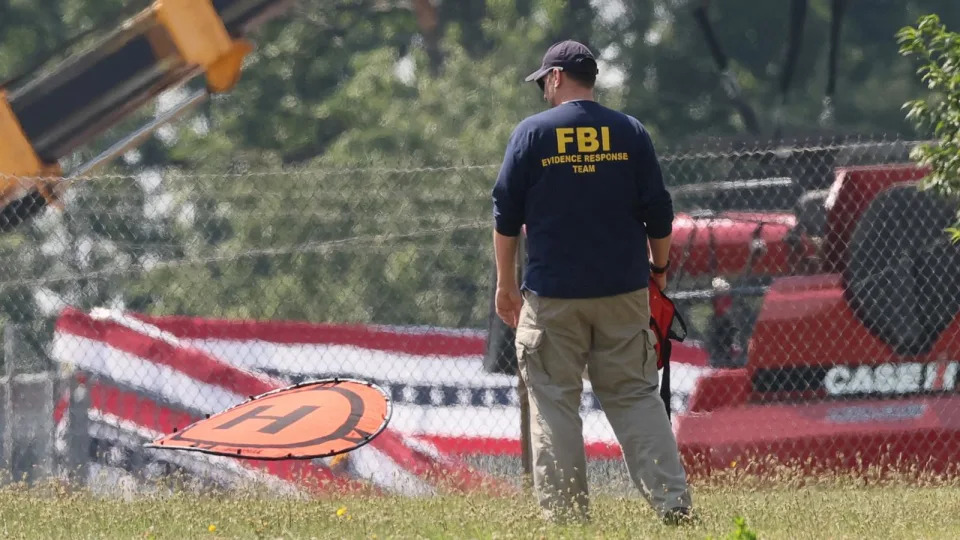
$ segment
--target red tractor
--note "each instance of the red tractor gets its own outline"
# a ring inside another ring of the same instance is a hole
[[[687,395],[672,399],[675,432],[692,474],[769,462],[801,464],[805,470],[910,465],[942,472],[952,465],[960,439],[960,398],[955,392],[960,359],[960,245],[951,243],[944,229],[955,221],[960,204],[917,188],[925,172],[912,164],[836,166],[818,173],[816,182],[793,176],[692,185],[672,189],[679,211],[675,222],[668,291],[690,330],[685,342],[673,347],[671,364],[707,364]],[[486,364],[488,371],[511,371],[514,367],[510,332],[498,327],[493,313]],[[791,204],[767,203],[753,190],[770,193]],[[696,206],[722,208],[718,211],[687,210]]]

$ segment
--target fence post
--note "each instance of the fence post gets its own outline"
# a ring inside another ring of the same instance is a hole
[[[529,488],[533,486],[532,469],[532,455],[530,429],[530,408],[526,384],[518,369],[517,373],[518,383],[518,399],[520,407],[521,422],[520,426],[521,430],[521,462],[525,487]],[[526,255],[525,248],[525,234],[521,234],[518,240],[517,271],[517,283],[522,284],[524,272]],[[511,348],[514,357],[511,361],[517,366],[516,352],[515,348]],[[511,332],[511,336],[516,335]]]
[[[532,467],[530,441],[530,413],[527,388],[519,371],[514,341],[516,332],[500,320],[495,310],[496,265],[492,269],[492,275],[488,331],[484,361],[484,367],[489,372],[496,373],[515,374],[517,378],[517,393],[520,416],[521,465],[523,473],[523,483],[526,488],[532,486]],[[525,237],[521,234],[518,241],[517,268],[517,281],[522,284],[525,258]]]
[[[54,436],[53,407],[54,403],[54,383],[52,374],[45,366],[46,360],[41,353],[29,345],[22,327],[8,323],[3,329],[5,374],[4,381],[3,464],[14,481],[24,481],[30,484],[50,476],[53,470]]]
[[[517,388],[521,419],[520,427],[521,461],[525,488],[529,488],[533,486],[532,471],[531,440],[530,439],[530,411],[527,388],[522,377],[518,375],[518,384]]]
[[[90,455],[89,414],[90,402],[89,381],[85,375],[78,372],[72,372],[68,379],[68,401],[66,425],[65,431],[64,472],[69,484],[84,485],[88,476]]]
[[[8,458],[8,451],[10,447],[10,441],[8,437],[8,423],[7,418],[10,407],[8,397],[9,378],[4,372],[0,378],[0,485],[5,484],[9,481],[10,469],[10,462]]]

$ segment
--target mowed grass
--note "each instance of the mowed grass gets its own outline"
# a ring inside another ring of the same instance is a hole
[[[0,490],[0,535],[4,538],[379,538],[736,538],[735,518],[745,518],[747,529],[764,538],[960,538],[960,484],[954,481],[922,486],[894,482],[872,485],[852,480],[834,480],[784,484],[777,487],[760,487],[760,483],[733,479],[729,482],[698,486],[694,492],[699,522],[678,528],[661,525],[640,497],[595,496],[592,524],[560,526],[543,523],[531,496],[446,495],[418,498],[367,495],[333,496],[311,499],[239,493],[202,494],[180,492],[158,496],[105,497],[53,487],[39,488],[8,487]]]

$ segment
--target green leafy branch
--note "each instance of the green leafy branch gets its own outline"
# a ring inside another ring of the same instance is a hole
[[[935,141],[917,145],[911,152],[911,158],[922,167],[928,167],[930,172],[922,182],[923,187],[933,190],[940,195],[951,198],[960,197],[960,34],[948,30],[935,13],[920,17],[916,25],[902,28],[896,35],[901,55],[918,59],[920,64],[916,72],[922,82],[931,93],[927,99],[917,99],[906,102],[903,107],[908,110],[906,117],[920,130],[931,130]],[[947,231],[955,242],[960,242],[960,208],[958,208],[958,224]]]

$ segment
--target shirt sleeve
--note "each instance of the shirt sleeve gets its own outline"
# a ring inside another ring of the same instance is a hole
[[[510,137],[499,173],[492,192],[493,204],[493,213],[496,231],[505,236],[518,236],[524,223],[524,211],[526,200],[526,195],[530,182],[530,172],[528,154],[529,146],[528,131],[521,125],[514,130]]]
[[[640,137],[640,161],[638,170],[640,194],[639,209],[639,214],[645,225],[648,237],[656,239],[663,238],[671,234],[674,217],[674,212],[672,198],[665,185],[659,161],[653,143],[646,129],[638,123],[638,133]]]

